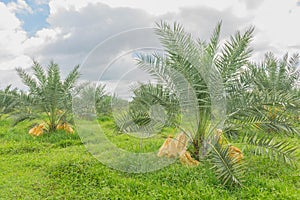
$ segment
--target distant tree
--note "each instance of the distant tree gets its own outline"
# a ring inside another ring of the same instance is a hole
[[[84,118],[88,119],[92,117],[94,117],[90,115],[106,116],[110,116],[112,113],[111,103],[112,97],[106,93],[105,89],[106,85],[98,85],[90,83],[83,83],[80,90],[74,99],[75,102],[76,100],[76,112]]]
[[[12,112],[18,104],[17,98],[18,99],[19,97],[19,92],[17,88],[12,89],[12,87],[13,86],[9,85],[3,90],[0,90],[0,115],[2,114],[6,114]]]

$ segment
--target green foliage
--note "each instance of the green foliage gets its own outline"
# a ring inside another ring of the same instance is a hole
[[[250,65],[253,75],[254,88],[260,90],[269,90],[292,91],[296,89],[296,87],[300,80],[300,72],[298,68],[299,60],[299,54],[295,54],[291,56],[285,54],[282,59],[278,59],[271,53],[266,53],[265,58],[261,64],[254,64]]]
[[[300,103],[299,96],[299,88],[296,87],[300,80],[299,70],[297,70],[297,67],[299,56],[295,55],[289,58],[287,53],[282,60],[276,59],[273,54],[269,53],[261,64],[248,64],[248,67],[235,78],[229,88],[228,103],[228,109],[231,114],[230,115],[229,121],[237,127],[238,126],[257,128],[269,132],[284,132],[287,134],[299,134],[299,130],[294,122],[299,114]]]
[[[226,151],[221,148],[219,149],[215,146],[210,144],[215,126],[211,124],[211,96],[210,91],[213,91],[217,98],[223,94],[223,82],[218,77],[222,77],[228,80],[235,70],[247,62],[251,51],[247,48],[252,36],[253,28],[248,29],[244,34],[237,33],[228,43],[226,41],[220,57],[218,51],[219,46],[218,43],[220,34],[221,22],[217,25],[209,42],[207,43],[199,40],[195,41],[188,32],[187,34],[181,25],[175,23],[173,27],[163,22],[157,25],[156,31],[168,55],[162,57],[155,53],[149,56],[141,55],[138,61],[138,66],[156,76],[158,76],[164,80],[170,88],[181,88],[180,78],[173,74],[172,70],[180,72],[189,83],[195,93],[197,99],[200,119],[196,132],[190,133],[193,137],[192,146],[193,144],[193,150],[192,154],[197,158],[202,156],[206,156],[210,153],[214,153],[213,161],[218,169],[217,171],[224,184],[241,184],[238,176],[242,173],[233,174],[233,171],[238,171],[239,165],[237,162],[229,162],[225,155]],[[214,151],[208,151],[211,147]],[[217,115],[213,117],[218,119]],[[217,160],[221,161],[218,164]]]
[[[243,33],[242,33],[238,31],[235,35],[230,37],[230,40],[225,42],[224,46],[221,51],[221,54],[216,56],[216,60],[215,61],[216,65],[221,73],[222,77],[225,82],[225,84],[230,81],[232,80],[232,79],[236,74],[237,70],[238,70],[245,65],[247,65],[252,52],[252,49],[249,48],[249,44],[252,40],[253,36],[254,27],[252,27],[248,29]],[[219,30],[218,32],[215,34],[219,34]]]
[[[258,129],[273,132],[297,133],[297,127],[291,116],[293,110],[299,112],[299,99],[295,86],[299,81],[299,74],[296,70],[298,59],[296,55],[289,59],[287,54],[281,62],[268,54],[263,65],[259,67],[249,61],[252,51],[249,45],[252,40],[254,28],[250,27],[244,33],[238,32],[221,46],[219,42],[221,23],[217,24],[209,41],[194,40],[190,34],[185,32],[184,28],[176,23],[172,26],[162,21],[155,30],[166,52],[165,55],[154,53],[150,55],[140,54],[137,61],[138,66],[164,83],[170,94],[183,92],[177,89],[190,88],[195,92],[199,113],[198,129],[194,132],[187,134],[192,135],[192,153],[195,158],[208,157],[214,164],[219,179],[226,185],[241,185],[243,173],[242,164],[228,157],[228,148],[218,146],[214,140],[214,132],[219,123],[212,124],[212,119],[223,120],[217,112],[222,112],[222,107],[227,107],[227,115],[224,132],[229,133],[234,132],[241,134],[247,130]],[[267,149],[266,154],[273,158],[278,158],[283,156],[287,163],[291,163],[294,148],[284,143],[269,143],[265,140],[256,143],[251,140],[246,140],[253,145],[262,145]],[[145,123],[145,115],[134,115]],[[128,123],[128,118],[124,117],[119,120],[126,122],[128,126],[135,123]],[[213,104],[218,104],[219,111],[212,107]],[[183,77],[188,81],[189,85],[184,85]],[[149,98],[141,98],[145,102],[149,103]],[[227,103],[225,103],[224,94],[226,94]],[[175,122],[175,126],[181,126]]]
[[[244,153],[247,158],[247,166],[244,176],[244,188],[226,188],[221,185],[210,168],[214,166],[208,162],[201,162],[198,168],[189,168],[177,163],[155,172],[142,174],[131,174],[120,172],[103,165],[92,156],[81,143],[80,137],[73,135],[68,135],[58,132],[41,136],[34,139],[28,135],[25,130],[30,123],[25,121],[14,127],[10,126],[10,121],[0,120],[0,199],[101,199],[226,199],[274,199],[291,200],[299,198],[299,172],[292,167],[279,162],[270,162],[267,158],[254,156],[246,149]],[[116,145],[129,151],[137,151],[136,138],[124,135],[115,135],[110,125],[114,123],[105,117],[103,128]],[[155,146],[149,146],[148,152],[155,151],[165,138],[161,137]],[[299,136],[294,138],[287,138],[288,142],[295,143],[299,147]],[[13,130],[15,137],[8,137]],[[169,134],[171,130],[166,130],[165,135]],[[24,134],[29,136],[25,138]]]
[[[77,102],[74,104],[78,107],[74,108],[77,113],[82,117],[86,119],[92,119],[92,118],[97,116],[101,117],[106,116],[111,116],[112,112],[112,108],[111,104],[113,103],[113,97],[107,94],[105,87],[107,86],[103,85],[98,85],[86,82],[77,87],[80,88],[80,89],[76,95],[75,95],[73,100]]]
[[[107,94],[105,87],[107,86],[103,85],[99,85],[96,89],[95,94],[96,100],[95,104],[96,106],[97,114],[101,116],[110,116],[112,113],[112,107],[111,105],[114,97],[111,96]]]
[[[225,146],[219,145],[218,143],[214,145],[212,145],[212,150],[211,157],[212,155],[211,161],[215,170],[217,174],[218,179],[221,180],[222,184],[232,186],[238,185],[242,185],[242,180],[243,182],[245,168],[243,162],[241,162],[235,158],[230,156],[229,150],[229,146]]]
[[[197,129],[192,134],[191,149],[194,157],[202,162],[201,166],[204,170],[199,168],[187,172],[182,167],[176,166],[171,171],[179,170],[178,176],[186,178],[179,180],[173,177],[174,185],[166,181],[161,181],[159,176],[153,175],[140,175],[138,185],[143,189],[143,181],[153,185],[149,177],[162,184],[167,184],[175,192],[178,185],[187,186],[190,193],[183,191],[175,197],[189,198],[212,197],[210,192],[208,196],[196,192],[202,187],[207,187],[207,181],[210,188],[214,190],[216,181],[207,169],[213,168],[219,181],[226,186],[250,185],[250,191],[257,195],[256,184],[257,180],[262,188],[269,188],[268,195],[273,195],[274,186],[272,177],[267,184],[264,178],[257,177],[252,169],[243,167],[246,162],[230,156],[230,145],[220,145],[215,138],[215,131],[218,124],[213,124],[213,119],[222,120],[214,108],[214,100],[218,99],[219,107],[226,106],[227,110],[227,117],[224,130],[228,135],[234,132],[239,136],[257,129],[270,135],[259,136],[255,134],[246,135],[241,144],[247,147],[244,154],[265,155],[272,159],[294,165],[298,163],[295,155],[298,151],[294,144],[287,141],[276,141],[274,133],[280,134],[284,133],[290,135],[299,133],[299,126],[295,119],[299,121],[299,84],[300,72],[297,68],[299,64],[299,55],[289,57],[287,53],[281,60],[276,58],[273,54],[268,53],[262,63],[250,63],[252,50],[249,46],[255,28],[251,27],[242,33],[238,32],[222,45],[219,45],[221,23],[217,24],[209,41],[196,40],[180,25],[176,23],[172,26],[166,23],[157,24],[156,32],[167,54],[154,53],[150,55],[140,54],[137,61],[138,66],[164,83],[160,85],[141,85],[134,89],[135,96],[129,104],[129,114],[119,110],[120,114],[116,119],[118,127],[125,132],[139,132],[141,127],[147,132],[154,132],[163,128],[165,120],[155,121],[155,110],[151,110],[153,106],[158,105],[164,107],[167,118],[167,125],[176,127],[176,130],[184,130],[177,120],[181,114],[178,107],[179,101],[176,97],[177,93],[184,94],[186,90],[195,92],[196,101],[199,120]],[[120,108],[129,103],[124,100],[109,96],[105,92],[105,86],[90,86],[81,91],[75,88],[76,81],[79,77],[78,66],[73,69],[63,81],[57,64],[51,62],[46,72],[38,62],[34,61],[32,76],[21,68],[17,69],[18,74],[24,83],[29,89],[29,94],[9,87],[0,92],[0,102],[1,114],[12,113],[20,115],[17,121],[25,123],[27,119],[39,118],[46,119],[50,132],[54,132],[58,124],[71,116],[72,94],[79,92],[75,101],[79,100],[91,103],[91,107],[78,108],[77,112],[91,114],[94,118],[98,113],[105,129],[110,130],[108,136],[113,141],[120,147],[137,152],[146,152],[158,148],[166,133],[162,131],[163,137],[158,136],[154,138],[154,142],[145,142],[145,148],[141,150],[143,140],[132,139],[125,135],[114,135],[111,131],[115,124],[110,122],[111,108],[112,103]],[[29,145],[24,143],[16,144],[9,142],[32,141],[29,135],[24,136],[20,139],[19,134],[22,130],[10,129],[10,134],[4,133],[0,134],[10,144],[3,144],[0,150],[1,155],[34,154],[44,152],[44,145],[50,148],[52,159],[57,157],[60,148],[72,148],[80,152],[88,162],[72,160],[74,155],[68,152],[66,154],[71,160],[61,164],[56,163],[47,171],[50,175],[46,179],[49,187],[55,188],[57,183],[64,188],[69,184],[72,189],[79,186],[83,189],[81,194],[70,190],[68,194],[64,191],[57,191],[63,198],[96,197],[98,186],[104,186],[107,190],[99,192],[102,196],[109,195],[110,186],[115,183],[119,183],[119,176],[109,169],[104,169],[118,178],[108,178],[108,183],[101,184],[102,178],[94,178],[95,174],[103,176],[94,166],[100,166],[88,156],[78,147],[81,143],[78,136],[61,136],[60,132],[45,135],[37,139]],[[136,190],[134,177],[122,174],[129,179],[126,186],[133,190],[136,198],[153,197],[158,190],[153,190],[148,196]],[[279,170],[287,175],[295,171],[289,166],[283,166],[275,162]],[[158,198],[173,198],[169,191],[159,190]],[[296,188],[300,185],[291,177],[294,182],[287,182],[291,188]],[[253,194],[246,196],[237,193],[233,198],[252,198]],[[47,195],[34,193],[33,198],[50,196],[49,191],[45,191]],[[275,180],[276,187],[284,186],[281,182],[282,178]],[[251,161],[249,166],[267,173],[263,167],[252,166]],[[221,196],[232,197],[219,187]],[[45,169],[40,163],[33,163],[36,168]],[[199,175],[206,177],[206,182],[199,182]],[[290,198],[285,194],[279,193],[283,199]],[[162,173],[170,174],[170,169],[165,169]],[[226,104],[222,101],[224,93],[227,100]],[[259,160],[269,167],[268,161]],[[86,182],[82,177],[87,177],[90,182]],[[297,196],[296,192],[292,190],[292,195]],[[82,183],[91,187],[80,186]],[[188,185],[181,183],[187,180]],[[216,194],[216,198],[220,198],[220,194]],[[182,79],[188,80],[187,85]],[[196,182],[196,188],[191,184]],[[121,189],[127,189],[122,184]],[[20,198],[18,193],[14,198]],[[10,160],[7,164],[14,164]],[[193,179],[185,175],[192,175]],[[249,156],[250,161],[255,160]],[[118,190],[113,188],[114,193]],[[72,173],[68,174],[69,169]]]
[[[33,75],[31,75],[21,68],[16,69],[18,74],[22,80],[25,85],[29,88],[29,93],[25,102],[29,108],[40,116],[39,113],[43,114],[47,116],[47,120],[46,121],[49,127],[49,132],[55,131],[57,126],[62,120],[66,120],[66,117],[71,114],[72,108],[72,93],[74,90],[76,81],[79,77],[78,66],[75,67],[66,77],[64,81],[61,79],[59,66],[53,62],[50,63],[48,67],[46,73],[38,62],[34,61],[33,68],[32,66]],[[24,112],[18,112],[22,114]],[[28,115],[31,115],[30,111]]]
[[[134,115],[139,114],[145,115],[143,116],[148,115],[148,123],[151,119],[151,114],[153,115],[153,113],[148,113],[153,108],[152,112],[157,112],[156,116],[152,116],[153,119],[161,119],[162,123],[166,126],[170,126],[175,123],[179,113],[179,103],[177,99],[176,100],[176,95],[171,93],[167,88],[165,88],[161,85],[145,84],[141,84],[133,89],[134,96],[132,101],[129,104],[129,109],[133,112],[130,112]],[[156,105],[157,109],[161,106],[165,110],[154,110]],[[138,117],[132,116],[133,119],[138,119]]]
[[[16,88],[12,89],[10,84],[5,89],[0,91],[0,117],[2,114],[6,114],[11,112],[14,110],[18,103],[17,98],[18,100],[19,94],[18,89]]]
[[[275,141],[275,137],[269,137],[265,136],[263,137],[259,137],[256,133],[255,135],[249,136],[244,136],[243,141],[244,142],[245,142],[249,149],[253,151],[255,155],[265,155],[269,157],[271,159],[275,159],[275,161],[279,161],[281,160],[289,164],[295,164],[295,154],[294,154],[297,149],[294,145],[291,144],[287,141]]]

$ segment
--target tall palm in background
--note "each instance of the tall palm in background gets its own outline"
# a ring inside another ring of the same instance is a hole
[[[72,110],[72,92],[75,91],[75,84],[78,79],[80,75],[78,71],[79,66],[77,66],[66,76],[65,81],[61,79],[59,66],[53,62],[50,63],[46,72],[38,62],[34,61],[32,68],[33,72],[32,76],[23,69],[20,68],[16,69],[18,74],[22,80],[25,85],[29,88],[28,101],[30,105],[33,109],[34,113],[45,114],[47,119],[46,121],[50,132],[55,131],[57,127],[61,120],[71,114]]]
[[[189,86],[195,93],[197,100],[197,107],[199,114],[198,129],[193,133],[186,133],[192,136],[191,141],[193,154],[196,159],[207,159],[213,163],[216,172],[224,184],[232,185],[236,184],[240,185],[242,180],[243,172],[243,163],[234,158],[229,156],[230,144],[226,145],[221,145],[217,142],[220,138],[214,139],[214,135],[216,126],[212,123],[212,119],[223,120],[218,118],[218,109],[213,108],[214,104],[219,104],[220,108],[225,105],[227,109],[225,125],[227,132],[234,130],[239,134],[244,134],[243,129],[236,129],[250,122],[257,122],[264,123],[267,119],[252,111],[259,110],[260,103],[254,100],[257,96],[253,87],[258,84],[252,81],[254,74],[246,71],[251,66],[249,60],[252,51],[248,44],[252,41],[253,27],[247,29],[244,33],[238,32],[233,36],[220,48],[219,41],[221,26],[221,22],[216,26],[209,41],[194,40],[190,34],[185,32],[182,26],[176,23],[172,26],[163,22],[157,25],[156,32],[166,52],[165,56],[155,52],[150,55],[144,54],[140,54],[138,60],[138,65],[141,69],[145,70],[158,79],[162,79],[166,82],[168,86],[180,85],[180,78],[171,73],[172,69],[178,72],[189,82]],[[281,159],[289,163],[293,161],[292,155],[295,150],[291,145],[283,141],[277,142],[271,138],[260,137],[255,134],[253,134],[248,137],[244,137],[244,142],[257,153],[263,153],[275,159]],[[282,102],[286,101],[289,95],[278,95],[269,91],[269,95],[276,95],[276,102]],[[290,132],[294,131],[291,124],[285,123],[286,128],[284,129]],[[268,101],[269,96],[260,96],[261,102]],[[228,102],[224,104],[224,94]],[[252,125],[247,129],[251,132]],[[294,108],[299,109],[299,104]],[[224,111],[219,108],[220,113]],[[144,101],[148,101],[145,97]],[[212,94],[215,95],[212,99]],[[276,126],[279,128],[283,126]]]
[[[289,134],[300,134],[295,120],[299,114],[300,99],[299,96],[299,89],[298,85],[300,80],[300,72],[297,66],[299,62],[299,55],[297,54],[290,57],[286,54],[282,59],[276,59],[272,53],[268,53],[260,64],[252,63],[247,63],[244,68],[244,70],[239,72],[237,77],[231,80],[232,84],[228,88],[228,100],[227,98],[228,108],[232,113],[228,124],[232,129],[243,129],[246,127],[251,127],[269,132],[283,132]]]

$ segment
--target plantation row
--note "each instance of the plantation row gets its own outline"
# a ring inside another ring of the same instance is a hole
[[[238,32],[223,44],[219,44],[221,27],[221,23],[217,24],[209,41],[196,40],[178,24],[170,25],[161,21],[157,26],[155,30],[167,54],[163,55],[156,52],[149,54],[140,53],[136,65],[153,76],[161,84],[140,84],[132,89],[134,95],[132,100],[128,101],[106,93],[104,85],[97,86],[89,83],[77,84],[80,77],[78,65],[62,80],[59,66],[52,61],[45,70],[38,62],[34,61],[31,74],[20,68],[16,70],[20,78],[28,88],[27,92],[8,86],[0,92],[0,119],[10,118],[14,120],[13,126],[24,121],[35,120],[28,132],[35,137],[44,134],[51,134],[62,130],[69,134],[75,134],[74,114],[71,105],[83,105],[76,107],[77,116],[82,120],[92,120],[95,112],[99,119],[105,117],[112,118],[113,112],[112,104],[120,107],[120,112],[116,114],[113,129],[120,134],[139,132],[148,133],[158,133],[165,128],[169,128],[183,134],[185,138],[183,147],[170,137],[162,145],[158,154],[163,157],[179,157],[186,163],[209,163],[213,166],[214,172],[221,183],[227,186],[242,186],[244,180],[246,159],[243,154],[244,150],[255,155],[266,156],[274,160],[294,166],[298,165],[297,156],[299,152],[296,145],[281,139],[285,137],[299,136],[300,108],[300,82],[299,55],[284,55],[282,59],[277,58],[271,53],[267,53],[261,62],[254,62],[250,60],[252,53],[250,43],[253,38],[253,26],[243,32]],[[155,110],[151,109],[156,105],[162,106],[165,110],[163,118],[155,118]],[[182,109],[181,97],[187,95],[189,99]],[[192,126],[184,122],[185,117],[194,122]]]

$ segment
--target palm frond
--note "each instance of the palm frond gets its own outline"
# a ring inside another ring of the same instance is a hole
[[[167,52],[168,62],[171,62],[169,66],[180,73],[182,73],[186,79],[190,81],[192,85],[206,78],[204,74],[206,74],[206,69],[203,69],[208,65],[203,65],[201,59],[200,59],[203,52],[204,47],[200,47],[192,38],[191,34],[185,32],[183,27],[175,22],[172,28],[168,23],[161,22],[160,24],[157,24],[156,32],[159,36],[162,44],[163,44]],[[192,80],[191,77],[195,77]],[[202,74],[204,77],[201,78]],[[200,78],[197,80],[196,78]]]
[[[0,91],[0,114],[6,114],[13,111],[14,109],[18,104],[18,100],[17,100],[19,95],[17,90],[16,88],[14,89],[11,88],[11,85],[9,85],[2,91]]]
[[[39,82],[40,86],[43,87],[44,87],[44,86],[46,82],[47,78],[45,74],[45,72],[41,65],[36,61],[34,59],[32,69],[33,69],[35,77],[36,77]]]
[[[148,137],[158,132],[162,129],[164,125],[161,121],[157,121],[157,119],[153,119],[150,117],[148,113],[140,112],[129,111],[127,112],[122,112],[115,115],[116,129],[120,132],[125,133],[138,134],[139,136]]]
[[[263,136],[265,137],[260,137],[256,134],[250,136],[249,135],[245,135],[243,139],[243,141],[248,148],[254,152],[254,154],[259,155],[265,155],[269,157],[271,159],[278,161],[283,161],[286,163],[293,165],[295,160],[295,154],[294,154],[297,149],[298,148],[294,146],[290,143],[286,141],[275,141],[275,139],[271,137]]]
[[[17,68],[16,70],[19,76],[22,80],[22,81],[25,85],[29,87],[30,91],[30,92],[34,93],[38,93],[39,92],[38,87],[38,85],[35,79],[30,76],[25,70],[21,68]]]
[[[73,89],[74,86],[80,75],[79,70],[78,72],[79,66],[78,64],[77,66],[75,66],[73,70],[69,73],[67,77],[65,78],[63,86],[63,89],[66,91]]]
[[[215,145],[211,145],[212,149],[210,153],[212,157],[211,159],[212,165],[213,163],[213,168],[215,171],[219,180],[221,180],[221,181],[223,185],[232,186],[242,186],[243,179],[244,173],[244,166],[243,162],[234,157],[230,157],[229,152],[229,146],[222,146],[217,143]]]
[[[241,128],[250,127],[266,131],[279,132],[283,132],[287,134],[299,134],[299,130],[291,118],[297,115],[296,111],[299,109],[299,98],[293,93],[288,93],[284,91],[275,91],[271,90],[263,91],[259,91],[255,90],[255,91],[232,95],[227,99],[229,109],[232,113],[229,113],[229,121],[236,126],[240,126]]]
[[[250,28],[246,30],[244,34],[242,34],[238,31],[235,35],[235,37],[231,36],[230,40],[225,43],[220,56],[216,59],[216,64],[218,68],[221,73],[224,80],[226,80],[240,68],[247,63],[252,51],[253,50],[248,47],[252,39],[254,30],[254,27],[250,27]]]
[[[210,57],[214,58],[217,52],[218,48],[219,41],[221,28],[222,24],[222,22],[219,22],[216,26],[210,39],[210,41],[208,45],[207,46],[206,50],[207,52],[210,56]],[[200,45],[201,47],[201,44]]]

